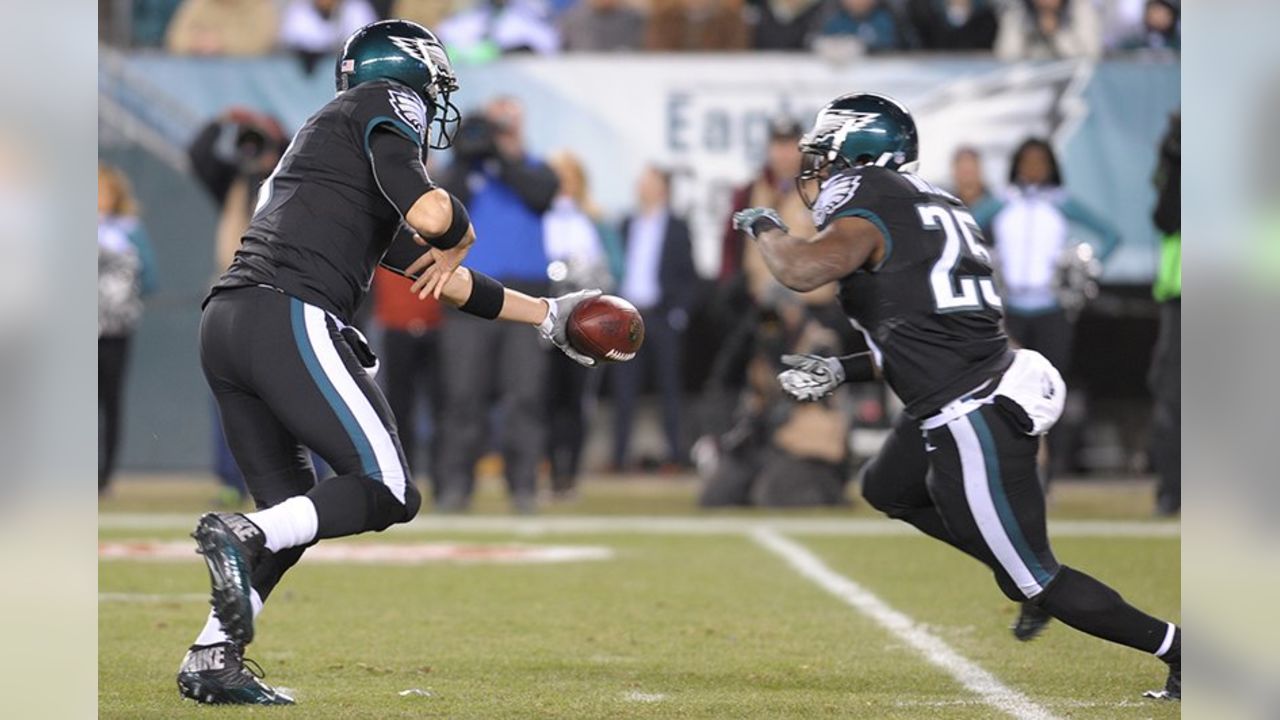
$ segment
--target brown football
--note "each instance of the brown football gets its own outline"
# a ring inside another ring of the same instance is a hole
[[[570,314],[566,329],[569,343],[580,352],[601,362],[624,362],[632,359],[642,344],[644,337],[644,323],[638,310],[630,302],[615,296],[603,295],[583,301]]]

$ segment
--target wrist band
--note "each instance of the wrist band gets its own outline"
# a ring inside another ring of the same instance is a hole
[[[455,247],[465,236],[471,225],[471,221],[465,207],[457,197],[450,193],[450,199],[452,210],[452,219],[449,227],[442,235],[428,239],[430,244],[436,248],[445,250]]]
[[[471,270],[472,284],[472,291],[466,302],[459,307],[460,311],[486,319],[492,320],[498,317],[504,305],[505,299],[505,288],[501,283],[481,273]]]
[[[872,353],[868,351],[840,357],[839,360],[845,375],[846,382],[858,382],[874,380],[876,376],[876,367]]]

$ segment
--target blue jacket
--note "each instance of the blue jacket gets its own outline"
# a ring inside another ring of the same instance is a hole
[[[465,263],[468,267],[502,281],[545,282],[548,262],[544,246],[542,216],[556,190],[554,175],[541,161],[526,157],[519,182],[545,187],[528,188],[522,193],[506,179],[516,179],[517,170],[509,167],[498,167],[496,163],[485,163],[466,172],[459,188],[450,187],[450,191],[464,201],[478,237]]]

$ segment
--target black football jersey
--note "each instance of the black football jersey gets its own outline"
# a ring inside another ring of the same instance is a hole
[[[978,224],[960,200],[915,176],[876,166],[864,166],[839,172],[825,182],[813,211],[815,224],[820,230],[837,217],[861,217],[877,225],[885,238],[885,256],[876,266],[860,269],[840,281],[840,301],[846,314],[863,331],[889,385],[904,403],[908,414],[921,420],[1006,369],[1012,357],[1002,326],[1002,305],[993,280],[992,266]]]
[[[402,224],[399,212],[381,191],[374,174],[368,147],[370,135],[380,126],[389,127],[423,147],[427,128],[425,103],[411,90],[395,83],[379,81],[360,85],[338,95],[304,123],[275,169],[260,187],[254,214],[231,266],[214,285],[211,294],[224,289],[265,284],[328,311],[349,322],[368,290],[374,272]]]

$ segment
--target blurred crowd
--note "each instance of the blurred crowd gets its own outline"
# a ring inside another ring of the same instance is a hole
[[[100,40],[122,46],[163,48],[174,55],[245,56],[285,51],[297,55],[308,69],[332,53],[349,33],[376,18],[395,17],[416,21],[438,32],[457,61],[480,61],[515,53],[674,51],[727,52],[752,50],[814,52],[840,57],[886,52],[955,52],[992,53],[1005,60],[1090,57],[1127,52],[1178,53],[1180,46],[1180,0],[99,0]]]
[[[730,227],[729,213],[748,206],[773,206],[796,235],[812,234],[814,225],[793,181],[802,164],[797,142],[804,128],[796,117],[772,118],[765,150],[756,175],[733,192],[720,241],[721,264],[714,278],[701,277],[694,267],[691,231],[667,170],[650,164],[634,180],[634,201],[621,217],[606,217],[592,200],[590,176],[582,160],[567,149],[544,155],[526,144],[524,106],[512,97],[497,97],[466,114],[448,166],[429,168],[435,180],[466,203],[480,239],[467,263],[509,286],[540,296],[598,287],[632,301],[645,318],[646,341],[635,360],[591,372],[541,345],[531,328],[480,320],[411,296],[406,278],[379,269],[360,324],[375,341],[382,361],[380,373],[411,468],[429,480],[436,510],[455,513],[469,508],[482,458],[500,458],[514,511],[532,513],[541,502],[573,500],[590,428],[602,429],[607,458],[592,471],[673,473],[694,467],[703,479],[702,505],[804,506],[841,504],[856,465],[849,438],[853,426],[886,427],[895,409],[883,386],[845,387],[822,402],[799,404],[783,396],[775,379],[784,353],[846,354],[867,349],[838,306],[834,285],[799,295],[774,281],[753,243]],[[1015,342],[1042,352],[1070,379],[1075,321],[1092,282],[1120,239],[1113,225],[1068,193],[1052,144],[1030,137],[1008,159],[1008,177],[992,191],[978,150],[964,146],[953,155],[951,189],[972,208],[996,256],[1009,333]],[[127,179],[104,165],[99,174],[100,404],[107,428],[100,487],[107,487],[119,441],[120,391],[129,339],[141,315],[141,297],[155,285],[154,262]],[[227,266],[251,215],[253,191],[280,158],[288,135],[272,117],[235,107],[206,123],[187,148],[193,174],[221,210],[214,236],[215,273]],[[1156,292],[1165,312],[1165,331],[1151,384],[1158,397],[1158,466],[1172,474],[1163,492],[1165,510],[1177,512],[1179,399],[1176,333],[1180,276],[1177,135],[1163,143],[1157,182],[1162,202],[1154,222],[1166,238]],[[217,470],[233,503],[244,485],[220,435],[215,438]],[[642,453],[633,448],[636,411],[651,396],[658,421]],[[1044,461],[1045,478],[1061,470],[1064,451],[1054,439],[1071,436],[1070,418],[1052,435]],[[1064,280],[1073,270],[1085,277],[1080,288]],[[597,413],[600,397],[612,412]]]

